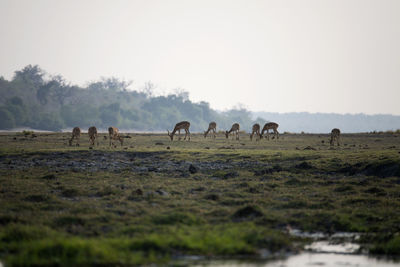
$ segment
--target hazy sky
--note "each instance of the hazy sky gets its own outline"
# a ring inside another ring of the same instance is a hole
[[[134,81],[132,88],[141,88],[146,81],[151,81],[158,86],[157,93],[168,93],[179,87],[189,91],[191,101],[208,101],[213,109],[229,109],[239,103],[254,111],[288,112],[297,111],[347,113],[388,113],[400,115],[400,0],[374,0],[326,0],[288,1],[280,0],[268,1],[246,0],[240,1],[224,0],[176,0],[108,1],[0,0],[0,76],[10,79],[15,71],[29,64],[37,64],[52,74],[60,74],[74,84],[84,85],[103,76],[114,76]]]

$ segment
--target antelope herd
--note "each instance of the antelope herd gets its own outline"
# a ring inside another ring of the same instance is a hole
[[[250,140],[252,140],[255,135],[257,141],[263,138],[266,133],[266,139],[269,140],[270,132],[268,131],[272,130],[272,139],[279,139],[278,124],[274,122],[267,122],[264,126],[260,132],[260,125],[256,122],[252,127],[252,132],[250,135]],[[190,122],[186,121],[182,121],[177,123],[171,133],[167,129],[167,133],[172,142],[175,134],[178,132],[179,140],[181,139],[180,133],[181,129],[185,131],[185,135],[184,139],[190,141],[191,135],[189,130],[190,126]],[[114,127],[108,127],[109,139],[109,146],[117,147],[112,141],[118,140],[123,147],[123,136],[120,135],[118,128]],[[230,134],[232,134],[232,139],[239,140],[239,135],[240,127],[239,123],[234,123],[229,130],[225,131],[225,136],[228,140]],[[94,125],[88,129],[88,133],[91,147],[99,144],[97,129]],[[331,132],[330,145],[333,146],[336,142],[339,147],[340,145],[340,137],[341,133],[339,129],[335,128]],[[81,133],[81,129],[78,127],[74,127],[72,131],[72,135],[69,141],[69,145],[71,146],[74,139],[76,140],[76,145],[79,146],[79,142]],[[204,133],[204,139],[211,132],[214,139],[216,138],[216,122],[210,122],[208,129]],[[104,137],[106,140],[107,138],[105,135]]]

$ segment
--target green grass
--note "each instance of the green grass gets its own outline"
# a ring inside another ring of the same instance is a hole
[[[302,244],[286,234],[286,226],[307,231],[321,231],[329,233],[340,231],[364,233],[366,237],[361,240],[373,253],[400,254],[398,235],[400,231],[400,153],[399,136],[395,134],[373,134],[343,135],[341,147],[330,148],[327,135],[285,135],[278,141],[251,142],[247,136],[239,141],[227,140],[220,136],[214,141],[194,134],[191,142],[178,141],[170,142],[167,135],[134,135],[129,139],[125,139],[123,148],[110,149],[100,134],[100,147],[88,150],[88,141],[83,134],[80,147],[68,147],[69,133],[45,134],[35,133],[37,137],[18,133],[0,134],[0,193],[0,258],[9,266],[70,265],[135,265],[155,263],[164,264],[171,262],[177,255],[242,256],[257,257],[259,250],[265,248],[273,252],[295,250]],[[91,163],[106,164],[108,158],[122,168],[90,170]],[[188,171],[189,162],[198,167],[213,163],[216,168],[199,168],[194,174]],[[68,164],[75,161],[89,167],[78,168]],[[19,168],[26,162],[33,163],[24,169]],[[156,168],[173,166],[160,171]],[[133,172],[133,167],[144,168]],[[315,150],[303,150],[312,146]]]

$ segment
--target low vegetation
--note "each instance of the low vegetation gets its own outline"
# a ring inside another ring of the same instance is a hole
[[[9,266],[35,266],[110,265],[167,264],[185,255],[201,255],[209,257],[241,257],[260,258],[267,250],[269,255],[282,255],[289,251],[299,251],[306,241],[290,235],[287,229],[298,229],[311,232],[320,231],[331,234],[340,231],[362,233],[361,244],[373,254],[399,255],[400,207],[400,134],[343,134],[341,147],[329,146],[329,135],[282,134],[279,140],[250,141],[249,136],[242,136],[238,142],[220,135],[214,140],[193,134],[191,141],[171,141],[167,135],[143,134],[122,134],[125,138],[123,147],[111,148],[100,132],[100,146],[89,149],[88,134],[82,134],[79,148],[67,145],[71,133],[1,133],[0,141],[0,259]]]

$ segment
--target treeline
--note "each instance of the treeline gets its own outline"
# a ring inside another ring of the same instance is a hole
[[[15,71],[14,75],[10,81],[0,77],[0,129],[11,129],[19,127],[27,127],[35,129],[56,131],[77,126],[87,128],[93,125],[100,129],[104,130],[111,126],[116,126],[122,130],[139,131],[165,131],[174,127],[175,123],[184,120],[191,121],[191,132],[200,132],[206,130],[210,121],[217,121],[217,130],[226,130],[235,122],[240,123],[241,129],[249,132],[253,123],[258,122],[261,126],[268,121],[274,121],[280,124],[279,131],[315,133],[329,132],[334,127],[340,128],[344,132],[365,132],[395,130],[400,129],[400,116],[384,115],[347,114],[343,115],[339,114],[281,113],[261,112],[253,113],[243,108],[235,108],[225,112],[219,112],[210,108],[207,102],[194,103],[190,101],[188,93],[183,91],[165,96],[153,96],[151,83],[143,84],[143,90],[139,91],[129,90],[130,82],[123,81],[116,78],[102,78],[98,81],[92,82],[83,87],[70,84],[60,75],[50,76],[38,66],[28,65],[21,70]]]
[[[112,125],[124,130],[152,131],[162,131],[173,128],[176,122],[184,120],[191,121],[191,132],[206,130],[210,121],[217,121],[217,130],[228,129],[235,122],[239,122],[244,130],[249,130],[253,122],[251,118],[251,112],[240,108],[221,113],[211,109],[207,102],[194,103],[189,100],[188,93],[184,92],[162,96],[152,96],[151,89],[140,91],[128,90],[130,83],[114,78],[103,78],[98,81],[89,83],[85,88],[69,84],[62,76],[50,76],[38,66],[29,65],[21,70],[15,71],[13,78],[9,81],[0,76],[0,129],[10,129],[18,127],[29,127],[35,129],[55,131],[76,126],[84,128],[94,125],[100,129],[105,129]],[[263,119],[257,121],[262,123]]]

